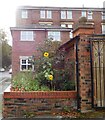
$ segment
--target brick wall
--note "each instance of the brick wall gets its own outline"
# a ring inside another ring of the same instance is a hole
[[[72,75],[73,76],[74,74],[73,80],[75,80],[77,86],[76,86],[78,94],[78,109],[82,110],[80,111],[82,112],[86,112],[92,110],[92,92],[91,87],[92,89],[91,77],[91,73],[90,56],[90,47],[89,49],[90,44],[89,39],[89,35],[93,34],[94,30],[94,26],[91,26],[87,24],[83,25],[79,25],[73,32],[75,37],[60,47],[62,48],[60,49],[65,48],[66,52],[66,60],[70,59],[70,62],[74,62],[74,66],[70,68]],[[76,50],[76,43],[78,47],[77,48]],[[78,42],[75,41],[79,40],[78,41]],[[74,70],[72,69],[73,67],[74,69]],[[78,56],[78,61],[77,59]],[[78,64],[78,69],[77,67]],[[78,85],[77,83],[78,81]],[[75,73],[72,73],[73,72]]]
[[[89,49],[90,44],[88,39],[89,35],[93,34],[94,32],[94,26],[86,24],[82,26],[81,25],[79,26],[78,27],[75,31],[74,29],[74,36],[79,35],[80,37],[80,39],[78,41],[78,75],[79,73],[78,77],[79,81],[78,87],[79,87],[80,105],[80,109],[82,112],[86,112],[87,111],[92,110],[92,98],[91,94],[92,96],[91,86],[92,82],[91,84],[91,72],[90,57],[90,47]]]
[[[90,94],[91,90],[91,73],[90,58],[90,52],[88,46],[89,46],[89,42],[85,35],[83,36],[81,36],[78,44],[78,61],[79,69],[78,67],[79,77],[79,88],[80,94],[79,92],[80,96],[81,99],[80,100],[81,105],[80,106],[81,111],[87,111],[92,109],[91,105],[92,103],[91,96],[91,92]]]
[[[15,30],[13,31],[12,32],[13,41],[12,54],[12,63],[13,75],[14,75],[18,72],[20,71],[20,61],[19,57],[22,56],[30,56],[35,55],[36,57],[40,55],[39,51],[37,49],[41,47],[42,44],[43,46],[44,40],[46,40],[48,37],[48,33],[47,33],[48,31],[43,30],[41,31],[40,29],[40,32],[37,30],[34,31],[35,37],[34,36],[34,41],[20,41],[20,32],[18,29],[17,31]],[[61,39],[62,43],[63,43],[68,40],[69,40],[69,31],[63,32],[61,30]]]
[[[77,105],[76,100],[76,91],[55,91],[45,92],[39,91],[41,92],[4,92],[4,97],[3,95],[4,100],[3,107],[3,118],[23,117],[27,117],[31,116],[31,118],[34,114],[34,116],[39,115],[49,115],[54,112],[54,113],[58,113],[61,112],[65,107],[69,108],[67,109],[76,108]]]
[[[37,24],[40,22],[52,22],[53,25],[57,25],[58,26],[59,24],[59,27],[62,22],[69,23],[73,23],[73,28],[74,26],[78,21],[81,16],[81,10],[82,12],[83,8],[78,9],[76,8],[68,8],[72,10],[72,19],[61,19],[61,10],[65,10],[66,8],[65,9],[62,7],[51,7],[53,8],[48,7],[48,10],[49,8],[52,12],[52,19],[46,19],[48,18],[42,19],[40,17],[40,9],[41,11],[42,7],[37,8],[35,7],[31,9],[32,8],[28,9],[26,6],[26,8],[28,11],[28,18],[26,19],[22,19],[21,16],[21,10],[25,8],[24,7],[22,8],[17,10],[16,15],[16,26],[21,25]],[[90,23],[94,23],[95,28],[95,32],[96,34],[100,34],[102,30],[101,31],[102,26],[101,25],[102,21],[102,17],[101,8],[100,11],[97,11],[97,8],[93,10],[93,19],[88,19],[89,24]],[[87,13],[87,17],[88,15],[88,7],[86,11]],[[43,11],[45,9],[47,9],[43,7]],[[85,7],[84,10],[86,9]]]

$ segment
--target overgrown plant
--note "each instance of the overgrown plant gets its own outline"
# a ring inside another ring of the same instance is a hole
[[[46,91],[47,90],[48,92],[49,88],[46,86],[41,86],[40,88],[39,83],[39,81],[35,80],[34,77],[33,73],[30,71],[31,72],[27,71],[29,72],[21,72],[17,74],[17,75],[13,77],[12,82],[12,90],[19,91]]]
[[[69,66],[70,67],[69,63],[66,62],[68,61],[65,61],[65,50],[63,49],[62,51],[58,49],[60,45],[60,42],[58,41],[53,41],[47,40],[46,42],[45,40],[45,44],[42,47],[37,50],[40,50],[42,54],[43,55],[39,58],[41,59],[36,59],[35,66],[35,72],[36,78],[39,82],[40,86],[44,85],[45,87],[45,85],[51,89],[49,90],[73,90],[75,89],[75,85],[73,78],[71,81],[70,75],[70,71],[67,66],[64,65],[68,64]]]

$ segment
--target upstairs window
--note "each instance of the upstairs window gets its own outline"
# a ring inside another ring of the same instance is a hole
[[[105,12],[102,12],[102,20],[105,20]]]
[[[47,11],[47,18],[50,19],[52,18],[52,12],[51,11]]]
[[[72,19],[72,11],[67,11],[67,19]]]
[[[23,41],[33,41],[34,39],[33,35],[34,37],[33,32],[34,31],[21,31],[20,40]]]
[[[105,34],[105,24],[102,24],[102,34]]]
[[[82,11],[81,14],[82,17],[86,17],[86,11]]]
[[[66,19],[66,11],[61,11],[61,19]]]
[[[72,19],[72,11],[61,11],[61,19]]]
[[[92,11],[88,11],[88,19],[92,19],[92,13],[93,15]]]
[[[41,10],[40,13],[40,18],[45,18],[45,10]]]
[[[49,31],[48,34],[48,39],[52,40],[53,41],[60,41],[60,32],[54,31]]]
[[[45,18],[50,19],[52,18],[52,11],[46,10],[48,11],[42,10],[40,12],[40,18],[44,18],[45,20]]]
[[[28,18],[28,11],[26,10],[22,10],[21,14],[21,18],[25,19]]]

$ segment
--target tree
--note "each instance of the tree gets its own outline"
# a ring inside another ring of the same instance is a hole
[[[1,60],[0,58],[0,67],[6,68],[11,65],[11,49],[12,51],[11,47],[12,48],[8,43],[7,35],[5,31],[2,29],[0,29],[0,54],[1,52],[0,56]]]

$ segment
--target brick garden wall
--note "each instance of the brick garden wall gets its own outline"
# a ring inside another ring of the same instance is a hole
[[[78,45],[78,65],[79,69],[78,67],[79,77],[79,88],[80,94],[79,92],[80,96],[81,99],[80,100],[81,106],[80,104],[81,111],[84,111],[82,112],[87,111],[92,109],[91,103],[92,105],[91,92],[91,71],[90,58],[90,54],[89,41],[86,36],[87,35],[82,35],[80,38]]]
[[[76,98],[77,94],[76,91],[55,91],[45,92],[39,91],[41,92],[4,92],[4,97],[3,95],[4,100],[3,107],[3,118],[18,117],[24,117],[34,115],[34,116],[39,115],[44,115],[51,114],[53,112],[58,113],[62,111],[63,109],[68,108],[76,108],[77,104],[76,102]]]

